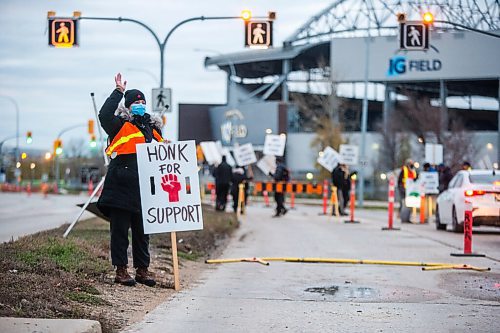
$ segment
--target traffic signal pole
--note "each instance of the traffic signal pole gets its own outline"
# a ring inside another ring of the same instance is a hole
[[[120,17],[116,18],[108,17],[87,17],[83,16],[78,18],[80,20],[95,20],[108,21],[129,22],[137,24],[141,26],[147,30],[151,34],[155,40],[159,48],[160,52],[160,88],[164,88],[164,55],[166,46],[169,39],[175,30],[176,30],[181,26],[187,23],[195,21],[215,20],[244,19],[240,16],[202,16],[189,18],[182,21],[176,24],[168,33],[162,43],[157,34],[147,25],[141,21],[129,18],[124,18]],[[259,17],[252,17],[255,18],[269,18],[266,16],[261,16]]]

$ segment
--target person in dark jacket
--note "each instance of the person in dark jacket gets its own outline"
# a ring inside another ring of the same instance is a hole
[[[284,163],[282,157],[277,157],[276,160],[277,166],[274,174],[269,174],[274,178],[275,182],[285,182],[285,183],[289,181],[289,172]],[[277,206],[275,215],[272,217],[278,217],[287,213],[288,209],[284,205],[285,200],[285,196],[284,192],[279,192],[275,191],[274,196]]]
[[[216,205],[215,209],[218,211],[225,211],[226,206],[227,202],[227,197],[230,187],[231,180],[232,176],[232,169],[230,165],[226,161],[226,156],[222,156],[222,161],[214,170],[213,175],[215,179],[216,193]]]
[[[145,112],[146,101],[143,93],[134,89],[125,91],[126,81],[122,82],[121,74],[119,72],[115,78],[116,88],[106,100],[99,113],[99,119],[102,127],[109,136],[109,145],[105,151],[111,159],[106,176],[102,193],[97,204],[101,212],[110,219],[110,230],[111,238],[110,242],[112,263],[116,268],[115,282],[129,286],[135,285],[136,282],[150,286],[154,286],[156,282],[148,268],[150,264],[149,243],[149,235],[144,235],[136,151],[135,144],[155,141],[163,141],[161,134],[161,120],[153,118]],[[136,269],[135,280],[130,276],[127,270],[128,261],[127,252],[129,244],[128,229],[132,229],[132,243],[133,265]],[[125,97],[124,106],[119,104],[123,97]]]
[[[339,214],[344,216],[348,215],[345,211],[347,204],[349,200],[350,184],[349,175],[349,170],[347,165],[339,163],[332,172],[332,183],[337,189],[337,194],[339,209]]]
[[[445,164],[441,164],[438,166],[439,180],[439,193],[443,192],[447,190],[450,182],[453,177],[450,167],[443,165]]]
[[[233,169],[232,174],[231,193],[233,200],[233,210],[236,214],[238,207],[239,184],[244,184],[244,207],[246,207],[248,194],[249,183],[253,178],[250,167],[248,174],[246,169],[242,167],[237,166]],[[241,211],[242,215],[245,211]]]

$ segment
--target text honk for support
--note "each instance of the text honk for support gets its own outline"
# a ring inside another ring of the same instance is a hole
[[[137,145],[137,151],[142,213],[144,229],[146,234],[178,231],[198,230],[203,229],[203,223],[197,161],[196,156],[196,146],[194,141],[183,141],[172,143],[164,143],[154,142]]]

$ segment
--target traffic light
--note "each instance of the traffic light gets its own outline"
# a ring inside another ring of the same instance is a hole
[[[93,135],[94,133],[94,120],[90,119],[88,122],[88,133],[89,135]]]
[[[91,148],[95,148],[97,145],[96,139],[95,135],[91,135],[90,146]]]
[[[251,19],[252,15],[250,10],[245,9],[245,10],[242,11],[240,16],[243,20],[247,21]]]
[[[268,13],[268,20],[275,20],[276,18],[276,12],[272,11],[271,11],[269,12]]]
[[[62,154],[63,150],[62,145],[62,140],[60,139],[56,139],[54,142],[54,152],[57,156],[58,155]]]
[[[27,144],[31,144],[33,140],[32,137],[32,132],[30,131],[28,131],[26,135],[26,140]]]
[[[425,12],[423,16],[423,20],[424,24],[428,25],[432,25],[434,22],[434,17],[432,13],[429,12]]]
[[[26,152],[23,152],[21,155],[21,159],[23,159],[23,160],[27,158],[28,156]]]
[[[74,12],[74,17],[56,17],[55,11],[50,11],[47,13],[48,25],[48,45],[52,47],[61,48],[71,48],[78,45],[78,22],[80,18],[81,12]]]

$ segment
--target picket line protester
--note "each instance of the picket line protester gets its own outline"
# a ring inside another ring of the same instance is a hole
[[[172,143],[161,143],[155,142],[137,145],[138,168],[144,231],[147,234],[194,230],[203,230],[203,222],[195,141],[180,141]]]

